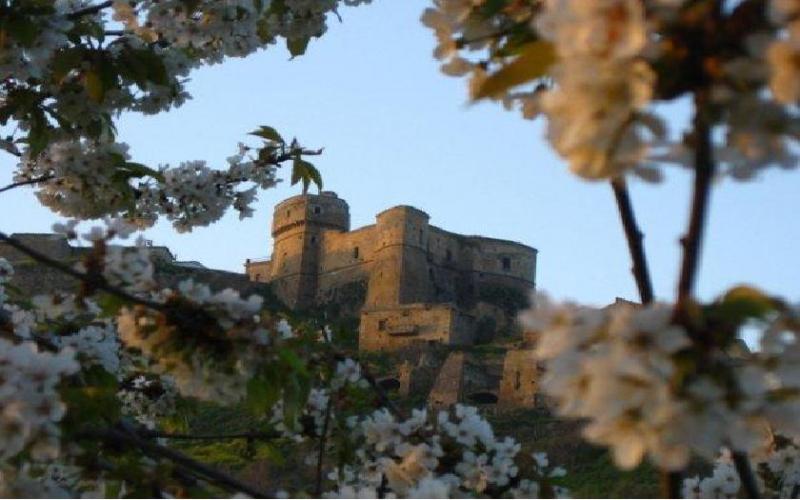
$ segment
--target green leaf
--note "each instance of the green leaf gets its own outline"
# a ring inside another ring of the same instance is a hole
[[[60,393],[69,410],[64,424],[69,428],[75,428],[95,423],[117,420],[120,416],[121,410],[117,394],[118,389],[116,377],[96,365],[82,372],[84,382],[79,386],[73,385],[61,388]]]
[[[248,135],[253,135],[272,141],[283,143],[285,142],[281,135],[277,131],[275,128],[268,126],[260,126],[260,128],[252,132]]]
[[[101,103],[104,99],[105,91],[103,80],[98,72],[93,69],[88,71],[84,74],[83,83],[86,91],[90,99],[97,103]]]
[[[246,405],[255,412],[262,412],[272,407],[280,396],[280,387],[271,378],[266,375],[250,378],[247,385]]]
[[[101,310],[100,316],[109,317],[115,317],[123,306],[127,305],[127,301],[120,298],[116,295],[105,293],[101,293],[96,299],[96,301]]]
[[[548,42],[539,40],[524,46],[519,56],[510,63],[488,77],[476,92],[474,99],[478,100],[502,95],[506,91],[514,87],[534,80],[543,77],[549,68],[556,61],[556,55],[553,46]]]
[[[286,364],[295,372],[301,375],[305,376],[308,374],[306,365],[302,360],[295,352],[289,349],[284,348],[279,351],[279,356],[282,361]]]
[[[38,108],[31,112],[30,120],[31,126],[26,141],[29,146],[31,156],[36,157],[46,148],[50,141],[51,135],[49,127],[42,111]]]
[[[305,54],[307,48],[311,38],[302,38],[298,39],[286,39],[286,45],[292,57],[296,57]]]
[[[131,173],[131,177],[151,177],[163,183],[165,179],[163,175],[160,171],[153,169],[145,165],[140,163],[130,162],[126,162],[124,165],[125,169]]]
[[[9,34],[23,46],[30,47],[35,42],[40,30],[39,25],[26,16],[17,16],[12,21],[7,24],[7,30]]]
[[[777,305],[775,301],[760,290],[746,285],[742,285],[733,288],[724,295],[719,305],[720,312],[726,319],[739,322],[752,318],[759,319],[764,317],[777,309]]]
[[[303,192],[306,193],[311,182],[314,182],[318,187],[321,190],[323,186],[321,175],[319,171],[310,163],[298,156],[294,158],[291,179],[291,185],[295,185],[302,180],[303,186]]]

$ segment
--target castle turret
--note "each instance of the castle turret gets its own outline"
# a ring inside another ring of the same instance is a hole
[[[318,195],[304,194],[287,199],[275,207],[272,225],[272,234],[274,246],[270,269],[270,279],[278,296],[291,308],[305,308],[314,304],[320,263],[320,250],[325,231],[345,232],[349,230],[350,222],[349,208],[347,203],[333,192],[325,191]]]
[[[369,284],[366,302],[367,306],[407,304],[427,301],[430,294],[430,281],[428,277],[427,248],[429,233],[429,216],[425,212],[409,206],[399,206],[387,210],[377,215],[375,251],[374,256],[375,261]]]

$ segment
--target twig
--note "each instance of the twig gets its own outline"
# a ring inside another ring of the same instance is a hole
[[[325,148],[321,148],[316,150],[303,149],[297,150],[291,150],[287,152],[281,154],[270,160],[270,164],[275,165],[294,158],[298,156],[319,156],[323,154]]]
[[[650,304],[653,299],[653,290],[643,243],[643,235],[638,227],[635,217],[626,182],[623,176],[612,179],[611,184],[617,204],[633,264],[632,269],[642,304]]]
[[[135,304],[141,305],[154,310],[164,311],[165,305],[143,299],[109,283],[101,276],[90,276],[80,272],[63,263],[27,246],[2,232],[0,232],[0,241],[5,241],[8,245],[47,266],[55,269],[93,287],[104,291]]]
[[[55,176],[49,175],[40,177],[23,181],[16,182],[8,185],[0,189],[0,193],[19,187],[38,183],[46,181],[51,179]]]
[[[681,472],[674,472],[662,470],[660,474],[660,487],[662,495],[662,498],[671,498],[669,499],[681,498],[682,474]]]
[[[68,19],[72,20],[76,20],[83,16],[90,15],[94,14],[104,9],[109,7],[113,4],[113,0],[108,0],[98,4],[97,4],[83,8],[68,14]]]
[[[195,435],[191,434],[173,434],[147,430],[139,431],[140,435],[145,438],[160,438],[180,440],[222,440],[235,439],[258,440],[267,440],[278,439],[282,437],[278,432],[252,432],[228,434]]]
[[[733,452],[732,455],[735,467],[739,476],[747,498],[760,498],[760,494],[757,482],[752,469],[749,459],[745,453],[741,452]]]
[[[323,469],[325,451],[329,426],[331,415],[331,409],[333,402],[333,395],[331,395],[326,406],[322,432],[320,438],[319,446],[316,469],[315,492],[315,496],[318,498],[322,498],[322,491]]]
[[[134,427],[121,422],[116,426],[105,431],[84,433],[84,437],[92,437],[110,441],[122,442],[140,449],[147,455],[154,458],[165,458],[197,475],[201,476],[214,483],[232,491],[241,492],[256,498],[263,498],[269,495],[256,489],[223,472],[195,460],[179,452],[151,442],[138,435]]]
[[[386,407],[396,418],[404,420],[406,418],[404,414],[387,395],[385,390],[378,384],[375,378],[364,363],[362,363],[355,357],[349,357],[360,364],[362,375],[367,382],[376,394],[382,406]],[[348,358],[348,357],[340,353],[334,353],[334,358],[338,361],[343,361]]]
[[[676,309],[676,315],[680,317],[684,315],[687,304],[692,296],[698,268],[701,245],[703,239],[710,195],[711,182],[713,177],[715,168],[711,143],[711,127],[707,113],[707,102],[708,98],[706,90],[699,90],[695,95],[695,110],[694,121],[695,175],[692,204],[687,233],[680,241],[683,248],[683,256],[677,292]]]

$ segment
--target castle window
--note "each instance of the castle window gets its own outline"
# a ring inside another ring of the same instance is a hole
[[[316,244],[317,240],[316,236],[312,236],[310,240],[310,242],[312,245]]]
[[[450,262],[452,259],[452,254],[451,250],[447,249],[446,252],[446,261]]]
[[[320,214],[321,212],[321,207],[317,206],[314,206],[313,210],[314,214]]]
[[[386,329],[386,320],[379,320],[378,325],[378,330],[382,331]]]
[[[255,281],[260,281],[261,276],[260,274],[256,274],[255,277]]]
[[[353,257],[354,259],[358,259],[359,257],[359,247],[356,246],[353,250]]]
[[[422,244],[423,242],[423,231],[421,228],[419,231],[419,243]]]
[[[291,211],[289,210],[286,211],[286,216],[289,217],[291,213]]]
[[[435,276],[434,275],[434,270],[431,268],[429,268],[428,272],[430,280],[434,280]]]
[[[511,268],[511,259],[507,257],[503,257],[502,260],[502,266],[503,270],[510,270]]]

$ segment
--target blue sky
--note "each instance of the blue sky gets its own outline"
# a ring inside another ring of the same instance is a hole
[[[273,125],[286,136],[296,135],[307,147],[325,147],[325,155],[316,159],[327,186],[350,203],[353,228],[372,223],[377,212],[397,204],[410,204],[430,213],[431,223],[451,231],[517,240],[540,249],[538,287],[560,298],[567,297],[594,304],[606,304],[616,297],[637,298],[624,238],[609,185],[583,181],[571,175],[543,138],[543,122],[527,122],[491,103],[468,106],[464,81],[443,76],[431,54],[434,44],[433,34],[418,22],[426,0],[375,0],[374,5],[342,10],[343,24],[334,21],[325,37],[312,43],[306,56],[290,61],[286,50],[277,46],[243,60],[234,60],[196,72],[188,88],[195,98],[174,112],[153,117],[124,116],[119,123],[120,140],[130,143],[134,160],[153,165],[200,159],[221,167],[247,133],[261,124]],[[773,171],[750,183],[718,182],[711,201],[710,226],[704,250],[698,292],[710,299],[735,283],[750,282],[795,301],[800,300],[800,200],[800,172]],[[273,204],[301,190],[286,184],[260,194],[255,217],[241,221],[233,214],[213,226],[178,235],[166,223],[146,232],[149,238],[172,249],[181,260],[197,260],[212,268],[241,271],[245,258],[270,255],[269,227]],[[653,186],[632,180],[633,200],[644,231],[657,296],[668,301],[673,294],[680,255],[678,241],[686,220],[691,182],[688,173],[669,167],[664,184]],[[47,232],[58,217],[38,205],[31,189],[0,194],[1,230],[8,232]],[[7,155],[0,158],[0,186],[9,183],[15,160]],[[687,111],[678,105],[668,111],[671,124],[681,124]]]

